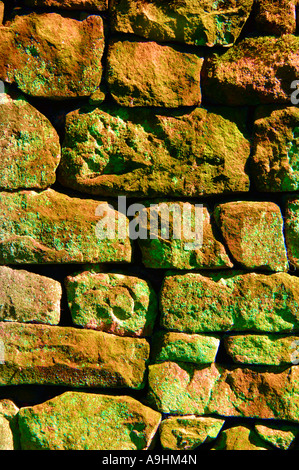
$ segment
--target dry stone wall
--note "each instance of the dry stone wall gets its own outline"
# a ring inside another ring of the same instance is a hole
[[[7,0],[0,2],[0,286],[0,450],[173,450],[184,451],[219,450],[299,450],[299,91],[299,39],[297,35],[297,1],[279,0],[171,0]],[[189,231],[178,223],[178,214],[189,220]]]

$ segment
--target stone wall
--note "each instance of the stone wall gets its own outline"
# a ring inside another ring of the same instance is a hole
[[[171,0],[22,0],[0,2],[0,150],[0,449],[45,450],[252,450],[299,449],[299,107],[299,41],[296,31],[296,1],[280,0]],[[189,217],[193,231],[178,235],[174,207]],[[194,230],[199,220],[201,239],[194,241]],[[168,234],[162,231],[169,217]]]

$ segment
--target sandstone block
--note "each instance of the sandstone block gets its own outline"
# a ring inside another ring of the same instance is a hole
[[[66,9],[75,10],[77,9],[89,11],[103,11],[108,9],[108,0],[25,0],[25,4],[29,6],[36,7],[46,7]]]
[[[83,21],[79,21],[54,13],[32,14],[17,17],[10,23],[0,28],[0,40],[2,45],[0,53],[0,79],[17,85],[21,91],[32,96],[55,99],[90,96],[99,87],[102,76],[102,67],[101,60],[104,48],[103,22],[100,16],[90,16]]]
[[[221,331],[237,331],[284,332],[299,331],[298,307],[299,303],[298,293],[299,289],[298,278],[286,273],[262,274],[237,271],[221,271],[214,273],[187,273],[181,274],[167,273],[162,286],[160,294],[161,322],[162,327],[169,330],[188,333],[214,332]]]
[[[218,435],[224,423],[224,420],[208,417],[186,416],[182,416],[178,417],[170,417],[162,421],[159,428],[160,434],[160,441],[163,449],[180,450],[192,450],[203,444],[215,439]]]
[[[202,76],[202,91],[205,96],[214,103],[234,106],[268,104],[273,103],[290,105],[291,83],[299,78],[299,61],[298,57],[299,37],[289,34],[278,38],[274,37],[254,37],[245,38],[222,55],[216,55],[206,60]]]
[[[56,181],[56,176],[55,172],[59,164],[61,153],[59,137],[55,129],[46,117],[37,110],[26,100],[25,96],[17,94],[17,96],[1,93],[0,96],[0,130],[1,134],[0,149],[2,157],[0,163],[0,189],[4,190],[31,189],[44,189],[52,185]]]
[[[299,238],[299,200],[294,197],[287,200],[286,204],[285,219],[285,237],[288,255],[289,260],[291,265],[298,269],[299,265],[299,246],[298,242]]]
[[[212,450],[220,450],[243,451],[254,451],[269,450],[273,450],[271,446],[267,445],[267,443],[261,439],[254,429],[252,429],[248,426],[240,425],[223,430],[220,434],[219,437],[212,448]]]
[[[114,396],[76,392],[66,392],[61,395],[35,406],[22,408],[19,413],[19,421],[22,450],[146,450],[150,446],[161,419],[161,414],[145,406],[138,401],[128,396]]]
[[[151,335],[153,329],[158,307],[157,300],[155,292],[148,282],[133,276],[129,276],[121,274],[99,273],[86,271],[73,276],[68,276],[66,280],[66,286],[68,301],[74,325],[108,332],[123,336],[146,336]]]
[[[0,402],[0,450],[19,450],[19,437],[17,423],[17,415],[19,410],[17,406],[10,400],[6,399],[2,399]]]
[[[65,138],[63,144],[62,157],[58,170],[58,180],[63,185],[87,193],[106,196],[125,195],[132,197],[175,196],[194,197],[222,193],[245,192],[249,191],[249,178],[245,169],[250,153],[250,147],[245,130],[246,114],[225,108],[212,108],[208,110],[199,107],[189,112],[183,111],[172,111],[160,113],[148,108],[139,109],[138,113],[130,108],[102,106],[98,108],[90,107],[73,111],[67,114],[66,119]]]
[[[173,108],[181,106],[194,106],[201,104],[200,76],[203,60],[194,53],[183,53],[170,46],[160,45],[152,41],[148,42],[135,42],[114,40],[109,45],[107,60],[107,79],[110,93],[117,103],[123,106],[149,106]]]
[[[110,9],[113,30],[118,32],[131,33],[161,42],[177,42],[202,46],[212,46],[216,45],[229,46],[233,44],[238,37],[245,22],[249,16],[253,2],[252,0],[243,0],[239,1],[231,0],[221,3],[210,0],[200,3],[192,0],[168,2],[161,0],[148,1],[128,0],[111,0]]]
[[[297,426],[288,425],[280,424],[263,423],[255,424],[254,428],[258,435],[266,442],[272,445],[280,450],[288,450],[292,444],[298,434],[299,430]]]
[[[0,222],[0,264],[37,263],[83,263],[124,262],[131,261],[131,245],[128,235],[122,239],[118,239],[118,234],[114,229],[118,222],[126,227],[126,217],[110,208],[107,204],[98,201],[67,196],[51,189],[39,193],[32,191],[22,191],[14,193],[0,192],[0,205],[1,209]],[[97,224],[107,225],[106,237],[100,238],[97,233]]]
[[[226,242],[228,248],[234,260],[238,262],[243,267],[251,269],[261,269],[273,271],[288,271],[288,263],[283,231],[284,225],[282,215],[279,206],[271,202],[261,202],[240,201],[217,205],[214,214],[216,222],[219,227]]]
[[[255,23],[258,30],[269,35],[282,35],[290,33],[295,35],[296,29],[296,8],[297,0],[259,0],[256,2],[257,8],[257,12],[255,18]]]
[[[124,338],[103,332],[67,327],[13,323],[2,323],[0,325],[0,337],[4,346],[4,360],[0,366],[0,385],[19,385],[24,384],[57,385],[79,387],[128,388],[139,389],[144,386],[144,377],[146,364],[149,354],[149,345],[146,340],[134,338]]]
[[[5,266],[0,266],[0,321],[14,321],[24,323],[30,322],[35,323],[44,323],[53,325],[57,325],[60,320],[60,308],[62,293],[62,288],[59,282],[43,276],[23,270],[12,269]]]

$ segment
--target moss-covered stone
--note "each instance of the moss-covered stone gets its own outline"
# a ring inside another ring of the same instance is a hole
[[[126,217],[109,207],[107,203],[98,201],[67,196],[52,189],[48,189],[38,193],[34,191],[23,191],[12,193],[0,192],[0,264],[37,263],[80,263],[127,262],[131,260],[131,243],[127,233],[126,238],[119,239],[117,228],[118,223],[126,226]],[[107,225],[107,230],[103,233],[104,237],[97,232],[98,224],[102,226]]]
[[[224,342],[227,352],[232,358],[234,362],[239,363],[275,366],[296,364],[299,363],[298,356],[299,346],[299,336],[264,335],[238,335],[225,337]]]
[[[179,417],[171,417],[163,420],[160,425],[159,429],[160,433],[160,441],[163,449],[178,450],[192,450],[204,443],[208,443],[209,442],[217,437],[224,423],[224,420],[209,417],[187,416],[183,416]]]
[[[286,271],[289,269],[283,231],[284,225],[282,215],[279,206],[271,202],[265,202],[239,201],[217,205],[214,211],[214,216],[217,224],[221,231],[231,255],[243,268],[268,270],[273,271]]]
[[[254,140],[252,161],[251,168],[252,179],[256,188],[260,191],[267,192],[276,192],[297,191],[299,188],[299,167],[298,163],[299,153],[299,109],[295,107],[279,108],[259,107],[256,113],[254,127]]]
[[[0,266],[0,321],[7,321],[42,323],[57,325],[60,320],[60,313],[62,290],[60,283],[50,278],[23,270],[18,270],[3,266]]]
[[[43,189],[52,185],[56,181],[56,176],[55,172],[59,164],[61,153],[59,137],[56,131],[48,119],[30,104],[23,95],[19,95],[0,93],[0,131],[1,135],[0,148],[1,153],[0,168],[0,189],[11,190],[29,188]]]
[[[266,444],[255,431],[248,426],[244,425],[238,425],[221,431],[221,432],[217,440],[213,446],[211,450],[243,451],[252,451],[273,450],[270,446]]]
[[[17,416],[19,409],[11,400],[5,399],[0,400],[0,450],[19,450],[19,435],[17,423]]]
[[[299,71],[298,51],[299,47],[299,37],[289,34],[278,38],[274,37],[253,37],[245,38],[222,55],[215,55],[206,60],[202,76],[202,91],[205,96],[214,103],[235,106],[277,103],[290,104],[290,88],[293,81],[298,79]]]
[[[68,276],[65,281],[67,293],[68,302],[74,324],[85,328],[89,328],[108,332],[123,336],[147,336],[151,335],[158,309],[157,300],[155,292],[149,283],[139,278],[122,274],[89,272],[85,272],[72,276]]]
[[[214,362],[219,346],[220,340],[217,336],[195,335],[197,334],[189,335],[184,333],[168,332],[159,331],[152,339],[151,353],[152,359],[155,362],[171,361],[178,362],[188,362],[198,364],[205,364]]]
[[[228,268],[233,266],[227,253],[224,246],[214,232],[207,207],[202,206],[196,207],[192,204],[175,201],[159,202],[153,201],[139,212],[138,219],[140,230],[138,241],[142,255],[142,261],[145,266],[149,268],[162,269],[168,268],[185,269],[211,269]],[[184,220],[188,222],[184,227]]]
[[[233,330],[237,331],[288,332],[299,330],[299,281],[297,277],[286,273],[263,274],[251,273],[245,273],[241,271],[222,271],[218,273],[186,273],[182,274],[168,273],[163,282],[160,295],[161,317],[161,325],[168,330],[191,333],[226,331]]]
[[[201,195],[240,192],[247,192],[249,188],[249,178],[245,169],[250,153],[250,147],[245,128],[246,112],[213,107],[209,111],[200,107],[189,111],[171,111],[162,113],[146,108],[136,110],[129,108],[111,107],[103,105],[99,108],[89,107],[70,112],[66,117],[66,125],[61,162],[58,169],[58,180],[65,186],[87,193],[106,196],[127,195],[132,197],[173,196],[195,197]]]
[[[108,9],[108,0],[25,0],[25,4],[29,6],[36,7],[46,7],[76,10],[77,9],[88,11],[103,11]]]
[[[212,46],[216,45],[227,46],[232,45],[238,37],[245,22],[249,16],[253,2],[253,0],[237,0],[222,1],[208,0],[204,2],[199,2],[192,0],[170,2],[163,0],[146,1],[134,0],[113,0],[109,3],[112,22],[112,29],[117,32],[132,33],[160,42],[171,41],[202,46]]]
[[[255,26],[259,31],[265,34],[273,35],[295,34],[296,30],[296,10],[297,0],[258,0],[256,3]]]
[[[149,345],[145,339],[133,338],[124,338],[103,332],[67,327],[1,322],[0,327],[0,336],[4,350],[4,359],[0,365],[0,385],[19,385],[23,384],[60,385],[78,387],[103,387],[118,388],[127,387],[140,390],[144,385],[144,377],[146,365],[149,355]]]
[[[21,408],[18,419],[20,428],[22,450],[146,450],[151,444],[160,422],[161,414],[144,405],[135,399],[128,396],[112,396],[99,394],[75,392],[66,392],[61,395],[35,406]]]
[[[34,96],[55,99],[90,96],[99,87],[102,76],[102,67],[101,60],[104,48],[103,19],[99,16],[90,15],[85,20],[81,21],[65,17],[55,13],[49,13],[39,14],[33,13],[28,15],[18,16],[11,22],[0,28],[0,40],[2,45],[0,53],[0,79],[17,85],[24,93]]]
[[[285,220],[285,237],[287,249],[288,257],[290,263],[293,267],[298,268],[299,266],[299,211],[299,199],[295,197],[288,199],[286,203]]]
[[[172,47],[158,44],[154,42],[137,42],[113,40],[109,44],[107,60],[107,79],[110,93],[119,105],[131,107],[136,106],[151,106],[173,108],[181,106],[195,106],[201,103],[200,75],[203,62],[202,58],[193,53],[183,53]]]
[[[266,442],[272,445],[280,450],[288,450],[297,436],[298,436],[299,430],[298,426],[293,425],[275,424],[264,422],[262,423],[255,424],[254,428],[258,435]]]

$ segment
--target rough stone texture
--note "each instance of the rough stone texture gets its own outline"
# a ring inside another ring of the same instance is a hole
[[[269,192],[298,191],[299,187],[299,168],[298,164],[299,152],[299,110],[295,107],[279,108],[259,107],[256,113],[254,127],[254,133],[253,152],[251,168],[252,180],[258,191]]]
[[[200,74],[203,62],[202,58],[193,53],[183,53],[173,47],[158,44],[154,42],[136,42],[112,40],[109,44],[107,60],[107,80],[110,92],[117,103],[123,106],[151,106],[172,108],[180,106],[192,106],[201,104]]]
[[[18,16],[10,23],[0,28],[0,40],[2,45],[0,53],[0,79],[10,83],[14,83],[25,93],[34,96],[55,99],[89,96],[99,87],[102,76],[102,67],[101,60],[104,47],[103,19],[99,16],[89,16],[85,21],[79,21],[61,16],[55,13],[49,13],[39,14],[33,13],[26,16]]]
[[[299,432],[299,428],[295,426],[289,425],[282,425],[284,424],[277,425],[269,424],[255,424],[254,428],[258,435],[265,441],[269,443],[280,450],[285,450],[289,449]]]
[[[224,2],[217,2],[210,0],[200,3],[192,0],[169,2],[162,0],[146,1],[138,0],[111,0],[110,5],[112,28],[116,32],[133,33],[160,42],[171,41],[202,46],[212,46],[216,45],[227,46],[232,45],[238,37],[244,24],[249,16],[253,2],[253,0],[231,0]]]
[[[232,106],[254,105],[276,103],[290,104],[290,87],[292,82],[298,79],[299,73],[299,60],[298,56],[299,44],[299,38],[293,35],[285,35],[279,38],[267,37],[246,38],[222,55],[216,55],[206,60],[202,78],[202,89],[203,95],[214,103]]]
[[[299,336],[263,335],[240,335],[225,337],[224,342],[227,352],[232,358],[235,363],[251,364],[276,366],[283,365],[290,365],[293,363],[298,364]]]
[[[299,330],[299,318],[298,314],[299,298],[299,278],[286,273],[262,274],[235,271],[224,271],[217,273],[187,273],[183,274],[167,273],[162,286],[160,295],[161,321],[162,327],[171,330],[189,333],[212,332],[233,330],[237,331],[288,332]]]
[[[171,417],[162,421],[159,428],[160,436],[160,441],[163,449],[178,450],[192,450],[203,444],[215,439],[218,435],[224,423],[224,420],[207,417],[187,416],[180,417]]]
[[[12,269],[4,266],[0,266],[0,321],[10,321],[40,323],[44,323],[53,325],[57,325],[60,320],[60,314],[62,291],[61,284],[53,279],[23,270]]]
[[[131,246],[129,238],[118,239],[118,234],[112,225],[114,218],[122,225],[126,224],[125,216],[108,207],[107,203],[98,201],[67,196],[51,189],[39,193],[32,191],[22,191],[15,193],[0,193],[0,206],[1,210],[0,223],[0,263],[5,264],[32,263],[78,263],[127,262],[131,260]],[[111,238],[98,238],[97,231],[97,225],[107,223],[108,227],[107,234]],[[105,213],[110,217],[108,221]]]
[[[214,214],[215,220],[221,231],[232,257],[243,267],[251,269],[261,269],[273,271],[286,271],[289,269],[283,232],[283,219],[279,206],[271,202],[263,202],[239,201],[217,205]]]
[[[23,384],[56,385],[79,387],[105,387],[116,388],[129,387],[135,389],[141,389],[144,385],[144,377],[146,364],[149,354],[149,345],[146,340],[137,338],[124,338],[103,332],[67,327],[13,323],[2,323],[0,325],[0,336],[4,345],[4,360],[0,367],[0,385],[19,385]]]
[[[238,367],[230,369],[219,365],[212,364],[208,367],[184,363],[165,362],[149,366],[149,391],[147,397],[148,403],[160,412],[175,414],[194,414],[198,415],[213,414],[225,417],[240,417],[285,420],[299,422],[299,406],[298,402],[299,386],[299,367],[295,365],[284,370],[277,368],[273,371],[262,368],[244,368]]]
[[[220,339],[214,336],[198,335],[194,334],[190,335],[182,333],[171,332],[169,333],[161,331],[158,331],[152,340],[151,351],[152,359],[156,362],[168,361],[181,362],[188,362],[202,364],[214,362],[218,349],[220,343]]]
[[[285,237],[288,255],[289,260],[291,265],[298,269],[299,265],[299,246],[298,242],[299,238],[299,200],[295,198],[288,199],[286,204],[285,219]]]
[[[47,118],[43,115],[29,103],[23,95],[12,95],[0,93],[0,131],[1,135],[0,148],[1,153],[0,168],[0,189],[9,190],[28,188],[44,189],[52,185],[56,181],[56,176],[55,172],[58,166],[61,154],[59,138],[57,132]]]
[[[273,450],[270,446],[266,444],[254,430],[247,426],[239,425],[226,429],[220,433],[219,437],[213,446],[211,450],[241,451],[243,450],[252,451]]]
[[[19,440],[17,424],[17,418],[16,416],[19,410],[17,406],[10,400],[4,399],[0,401],[0,450],[19,450]]]
[[[41,404],[30,407],[22,408],[19,413],[19,423],[21,435],[21,442],[22,450],[146,450],[150,445],[160,423],[161,414],[145,406],[138,401],[128,396],[114,396],[73,392],[65,392],[65,393]]]
[[[77,9],[89,11],[103,11],[108,9],[108,0],[25,0],[25,4],[29,6],[36,7],[48,7],[66,9],[72,9],[76,10]]]
[[[258,30],[266,34],[282,35],[296,32],[296,8],[297,0],[259,0],[256,2],[257,8],[255,19],[255,24]]]
[[[102,106],[99,108],[84,108],[70,112],[66,117],[66,130],[62,152],[62,157],[58,170],[58,180],[65,186],[87,193],[106,196],[125,195],[142,197],[163,196],[174,196],[195,197],[201,195],[238,192],[245,192],[249,190],[249,178],[245,169],[250,153],[250,146],[245,134],[246,113],[216,107],[209,110],[197,107],[189,112],[174,110],[160,114],[148,108],[137,110],[126,108]]]
[[[3,2],[1,0],[0,2],[0,26],[3,22],[4,16],[4,9],[5,7]]]
[[[198,207],[199,211],[195,213],[195,206],[189,203],[175,202],[165,202],[160,204],[153,201],[150,205],[139,212],[138,219],[140,230],[138,241],[142,255],[142,261],[145,266],[149,268],[162,269],[168,268],[187,269],[211,269],[228,268],[233,266],[227,254],[224,246],[215,234],[210,219],[210,215],[206,207]],[[190,221],[184,228],[184,210],[186,215],[186,220]],[[187,225],[191,225],[191,229],[192,233],[188,233]],[[155,224],[154,220],[158,220],[158,224]],[[198,219],[198,228],[195,224]],[[148,235],[143,237],[143,233]]]
[[[67,277],[66,282],[66,286],[68,301],[72,317],[73,323],[79,326],[100,330],[124,336],[147,336],[151,335],[158,309],[157,300],[155,292],[148,282],[133,276],[129,276],[121,274],[99,273],[86,271],[77,275]]]

